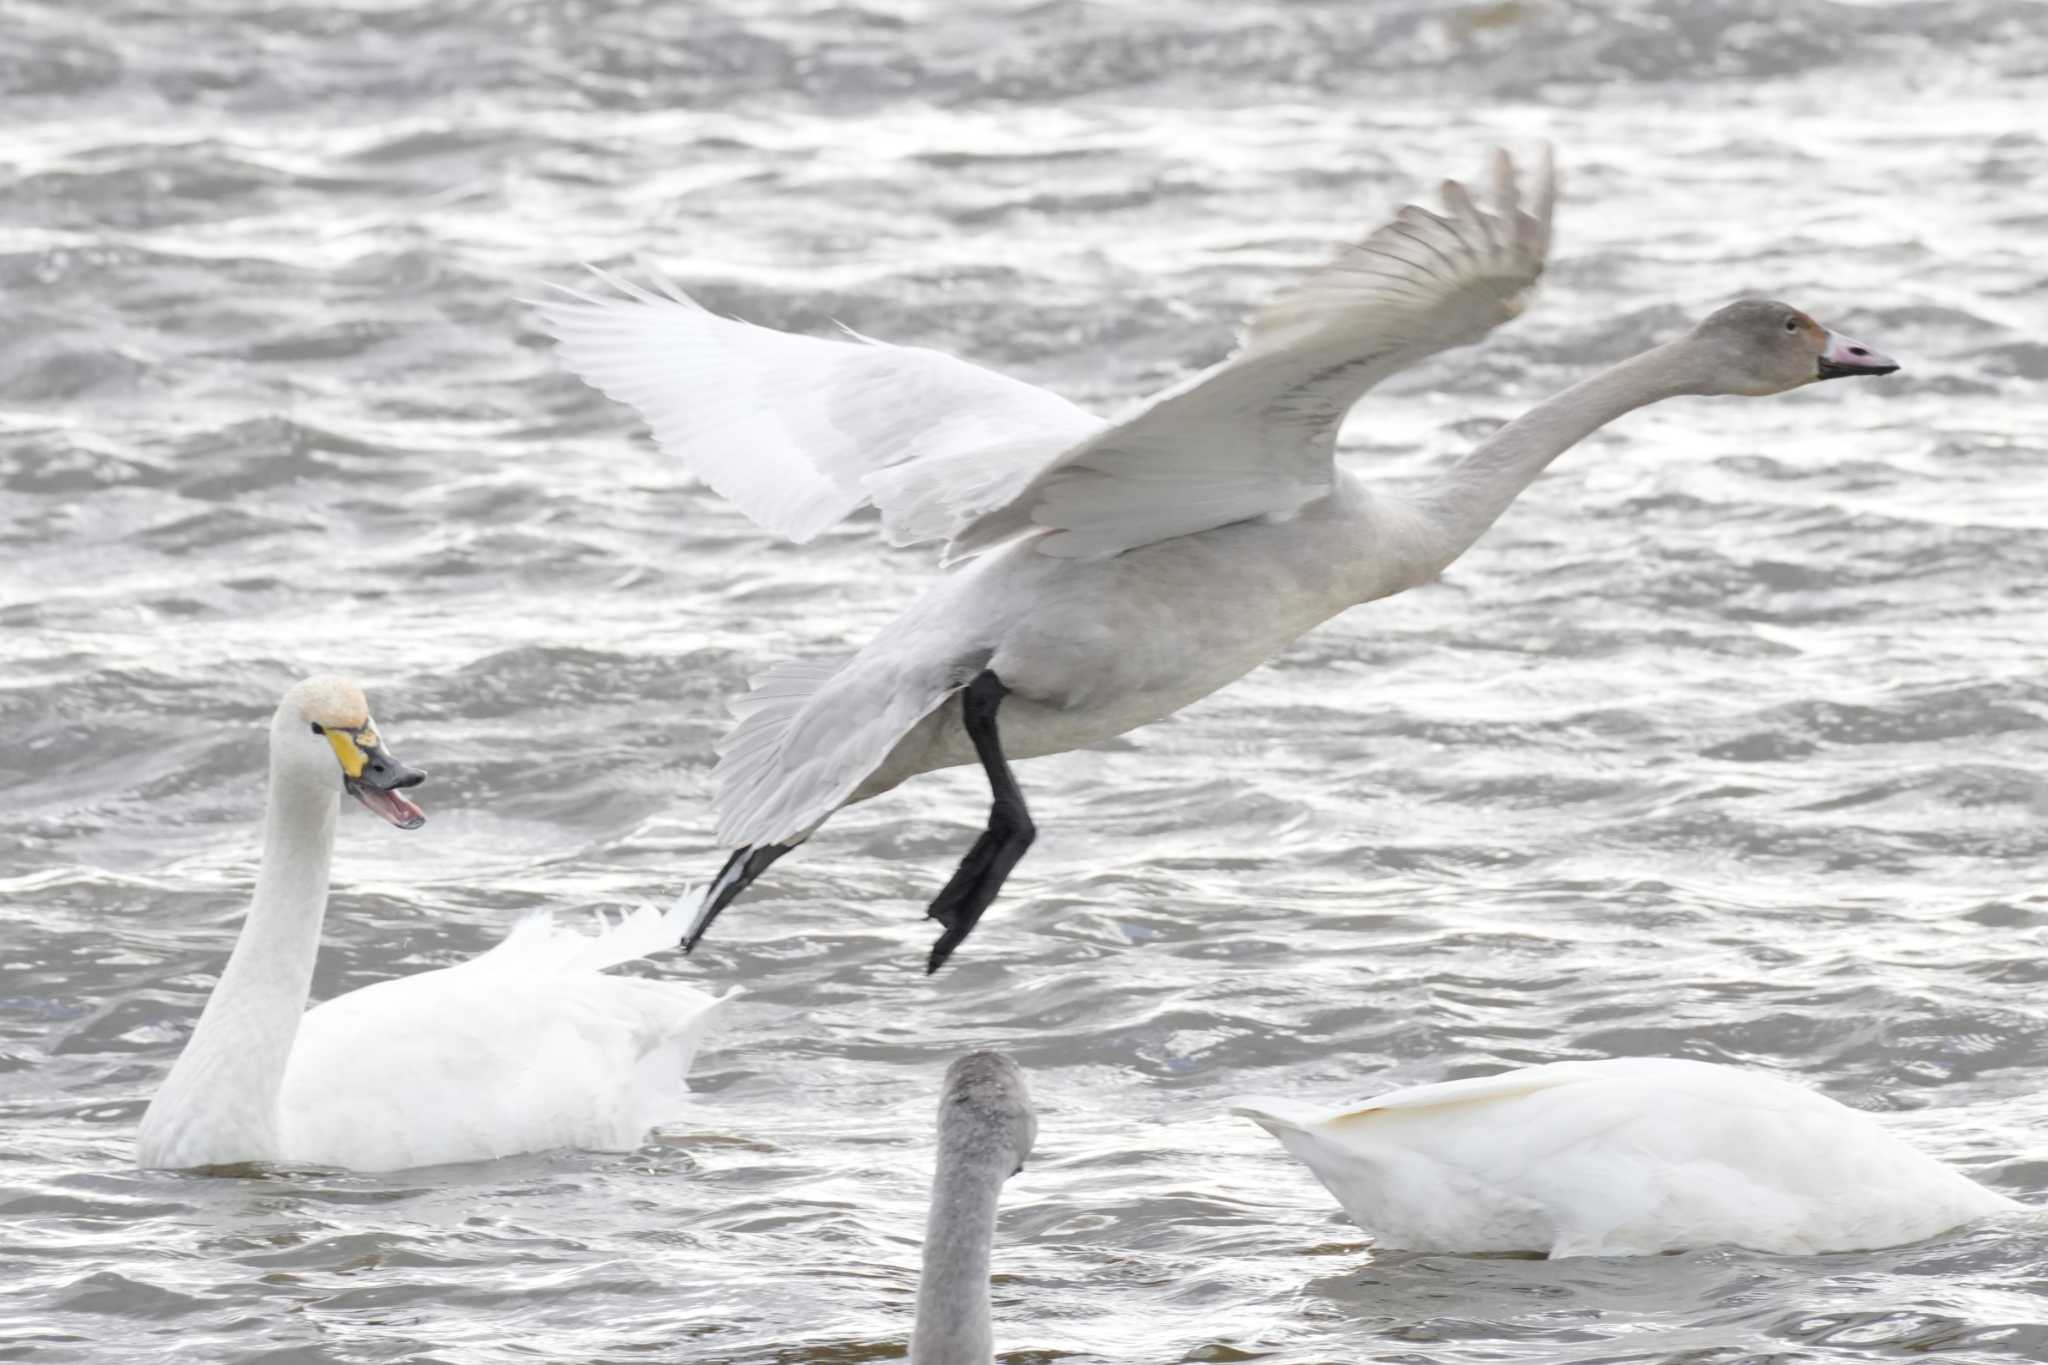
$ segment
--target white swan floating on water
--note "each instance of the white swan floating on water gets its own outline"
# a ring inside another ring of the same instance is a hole
[[[994,1358],[990,1295],[990,1266],[997,1204],[1003,1182],[1022,1169],[1036,1138],[1036,1118],[1021,1070],[1007,1056],[980,1050],[958,1058],[947,1070],[939,1105],[938,1152],[910,1354],[911,1365],[988,1365]]]
[[[187,1045],[142,1119],[136,1156],[143,1167],[188,1168],[259,1162],[381,1170],[492,1158],[559,1147],[630,1149],[678,1107],[698,1042],[725,1000],[673,982],[602,975],[602,969],[674,946],[681,913],[643,909],[593,936],[555,927],[546,915],[530,917],[492,950],[456,966],[381,982],[305,1010],[325,912],[338,800],[344,789],[401,829],[417,828],[425,817],[402,792],[424,779],[384,751],[360,690],[341,679],[312,679],[289,689],[273,718],[263,858],[252,903],[236,946]]]
[[[1092,745],[1170,714],[1236,679],[1339,611],[1431,581],[1468,548],[1556,456],[1631,409],[1684,394],[1772,395],[1836,376],[1889,374],[1897,365],[1782,303],[1746,300],[1718,311],[1689,332],[1584,380],[1496,431],[1428,488],[1412,494],[1379,488],[1333,464],[1337,431],[1350,407],[1378,381],[1437,352],[1475,342],[1522,311],[1548,255],[1554,189],[1547,157],[1526,200],[1503,153],[1487,207],[1454,181],[1443,185],[1443,213],[1412,207],[1253,316],[1234,355],[1110,423],[1044,391],[928,349],[784,334],[711,314],[673,290],[662,296],[604,276],[617,295],[568,294],[541,309],[568,367],[645,418],[660,445],[765,528],[801,542],[868,504],[893,544],[940,540],[956,569],[852,656],[780,664],[755,680],[717,766],[719,841],[734,851],[706,893],[685,949],[746,886],[838,810],[932,769],[979,761],[994,794],[987,827],[928,910],[944,927],[926,964],[934,971],[966,937],[1036,833],[1008,761]]]
[[[1245,1106],[1232,1110],[1266,1128],[1328,1188],[1352,1219],[1390,1249],[1459,1253],[1540,1252],[1554,1257],[1638,1255],[1725,1244],[1781,1254],[1866,1250],[1915,1242],[1979,1218],[2024,1207],[1906,1145],[1871,1118],[1803,1087],[1755,1071],[1689,1060],[1645,1058],[1563,1062],[1396,1091],[1333,1113]]]

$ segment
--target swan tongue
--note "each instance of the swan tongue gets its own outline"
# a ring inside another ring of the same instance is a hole
[[[364,806],[381,816],[398,828],[409,830],[419,828],[426,821],[423,810],[396,790],[384,790],[352,782],[348,788]]]

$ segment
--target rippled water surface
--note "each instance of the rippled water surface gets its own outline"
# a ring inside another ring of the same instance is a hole
[[[1042,1113],[1038,1157],[1005,1191],[994,1290],[1004,1360],[1480,1363],[2048,1360],[2048,1223],[2025,1214],[1896,1251],[1798,1260],[1733,1251],[1566,1263],[1376,1253],[1306,1173],[1224,1107],[1247,1091],[1351,1100],[1381,1087],[1564,1057],[1668,1053],[1766,1067],[1871,1111],[2002,1191],[2042,1203],[2048,1126],[2048,668],[2048,10],[2035,3],[1503,3],[1027,5],[10,2],[0,21],[0,1107],[0,1358],[45,1361],[846,1362],[899,1356],[907,1337],[939,1071],[963,1047],[998,1044],[1026,1066]],[[418,835],[345,811],[320,996],[479,952],[525,910],[663,900],[714,869],[708,774],[726,703],[764,662],[856,644],[933,579],[934,565],[848,526],[803,549],[776,543],[663,461],[628,414],[562,374],[520,300],[587,261],[654,264],[745,317],[947,348],[1110,408],[1217,358],[1241,312],[1436,178],[1546,136],[1569,174],[1558,255],[1540,304],[1488,344],[1392,382],[1353,418],[1346,459],[1420,480],[1502,418],[1741,292],[1777,294],[1902,358],[1903,374],[1765,401],[1683,400],[1631,417],[1560,461],[1442,584],[1344,616],[1227,692],[1121,743],[1022,767],[1041,840],[953,968],[926,980],[922,910],[983,816],[979,776],[948,772],[846,813],[724,919],[705,949],[643,970],[751,993],[699,1061],[695,1116],[629,1156],[568,1153],[382,1178],[299,1172],[239,1181],[132,1171],[132,1130],[226,956],[254,874],[265,719],[289,679],[330,668],[362,677],[399,752],[433,771]]]

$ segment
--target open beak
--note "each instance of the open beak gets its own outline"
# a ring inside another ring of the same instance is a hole
[[[425,780],[426,774],[393,758],[371,733],[350,734],[336,729],[325,731],[344,768],[344,789],[364,805],[400,829],[412,830],[425,823],[424,811],[400,793],[402,789],[416,786]]]
[[[1849,338],[1831,331],[1827,335],[1827,343],[1818,360],[1818,378],[1824,380],[1844,377],[1885,375],[1897,371],[1900,367],[1897,362]]]

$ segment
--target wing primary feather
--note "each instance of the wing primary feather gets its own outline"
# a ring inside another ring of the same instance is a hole
[[[766,529],[803,543],[868,503],[881,510],[884,535],[895,542],[946,537],[1015,492],[1051,461],[1101,428],[1100,420],[1054,394],[932,350],[886,344],[845,329],[845,339],[783,333],[713,313],[658,274],[656,291],[592,264],[593,290],[554,285],[536,306],[566,365],[594,387],[634,408],[652,431],[656,445]]]
[[[1287,517],[1329,491],[1338,425],[1358,398],[1387,376],[1436,352],[1473,342],[1519,313],[1545,265],[1554,182],[1548,149],[1537,161],[1533,215],[1524,211],[1515,162],[1502,150],[1490,160],[1490,207],[1481,208],[1467,185],[1446,181],[1441,212],[1410,205],[1250,318],[1234,355],[1059,457],[1006,500],[954,532],[948,555],[957,559],[1040,527],[1039,550],[1055,556],[1114,554],[1144,544],[1261,516]],[[1160,505],[1166,485],[1176,486],[1169,506]]]
[[[1455,278],[1459,268],[1457,264],[1424,235],[1415,230],[1413,222],[1405,221],[1405,213],[1404,220],[1398,220],[1391,226],[1393,231],[1415,242],[1429,252]],[[1434,215],[1428,215],[1426,211],[1415,209],[1415,213],[1435,222]],[[1433,278],[1443,281],[1446,277],[1431,268],[1429,272]]]
[[[1503,211],[1510,211],[1519,201],[1519,196],[1515,169],[1512,159],[1504,148],[1498,148],[1495,152],[1493,165],[1494,195],[1496,206]]]
[[[1108,554],[1258,516],[1287,517],[1330,490],[1337,428],[1352,405],[1383,378],[1436,352],[1476,341],[1520,312],[1543,270],[1551,239],[1557,179],[1547,144],[1533,162],[1529,199],[1505,149],[1490,159],[1490,207],[1481,207],[1467,184],[1444,182],[1441,212],[1410,205],[1252,316],[1231,358],[1174,388],[1112,427],[1047,393],[935,352],[876,341],[842,327],[844,340],[789,335],[714,315],[657,274],[658,294],[593,265],[591,272],[615,297],[564,288],[539,308],[571,366],[596,386],[638,408],[663,450],[682,460],[763,526],[802,541],[867,503],[881,509],[883,532],[894,544],[941,537],[949,564],[1031,532],[1048,555]]]

